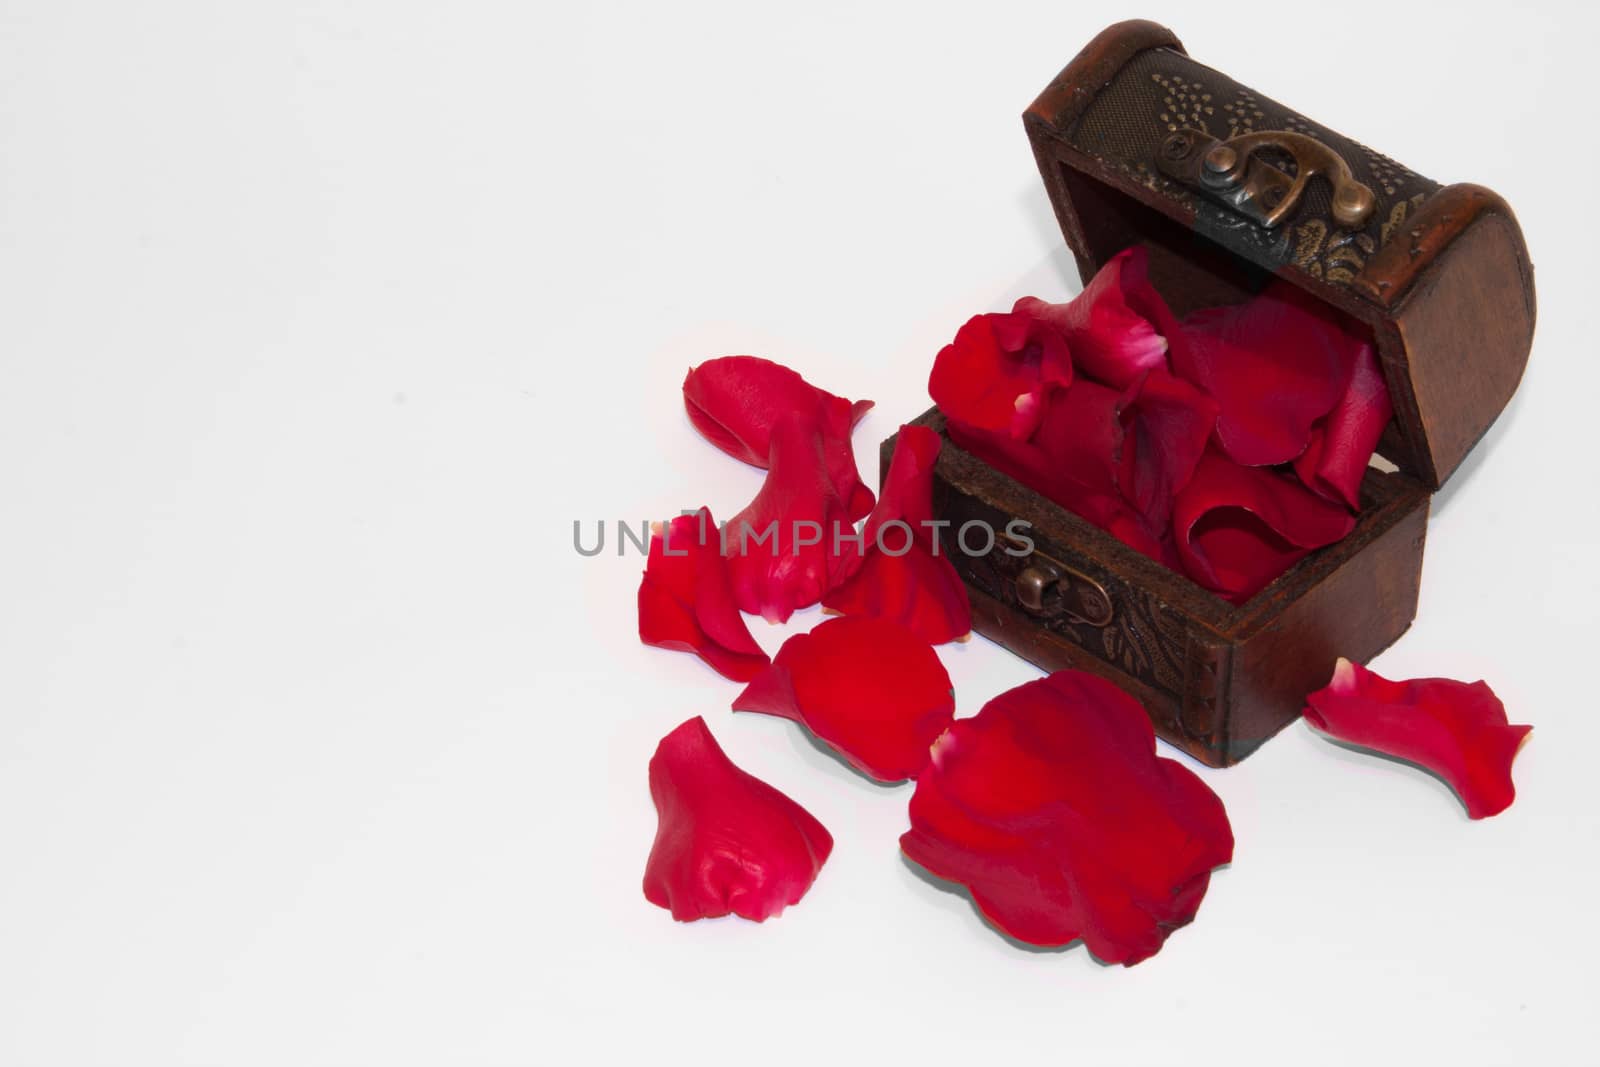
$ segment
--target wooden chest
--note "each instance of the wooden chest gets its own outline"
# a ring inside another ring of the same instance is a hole
[[[976,519],[1002,531],[1013,519],[1029,523],[1034,549],[1024,557],[1002,536],[987,556],[951,555],[971,595],[975,629],[1045,669],[1080,668],[1111,678],[1143,701],[1160,735],[1212,766],[1235,764],[1300,715],[1305,694],[1326,684],[1339,655],[1364,663],[1395,641],[1415,617],[1430,496],[1452,473],[1510,400],[1526,363],[1536,316],[1532,269],[1516,218],[1500,197],[1477,185],[1440,185],[1189,58],[1172,32],[1148,21],[1115,24],[1095,38],[1028,107],[1023,119],[1047,192],[1085,282],[1117,252],[1136,244],[1149,250],[1151,279],[1176,313],[1241,302],[1272,275],[1291,281],[1370,328],[1396,413],[1377,450],[1393,471],[1368,470],[1356,529],[1344,540],[1313,553],[1238,607],[1130,548],[945,439],[935,478],[934,511],[954,529]],[[916,420],[944,431],[937,410]],[[1218,181],[1218,160],[1233,164],[1231,175]],[[880,453],[886,470],[894,439]]]

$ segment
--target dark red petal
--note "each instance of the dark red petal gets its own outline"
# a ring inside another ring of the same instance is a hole
[[[1151,371],[1129,388],[1121,401],[1124,436],[1120,482],[1123,495],[1153,528],[1163,529],[1170,518],[1174,497],[1188,484],[1216,424],[1218,405],[1196,387],[1163,371]]]
[[[781,417],[792,414],[815,418],[822,432],[824,456],[836,493],[850,510],[853,522],[872,508],[874,494],[860,480],[851,444],[850,431],[872,405],[871,400],[852,403],[807,383],[799,374],[780,364],[751,355],[713,358],[690,370],[683,385],[686,410],[691,422],[711,443],[736,458],[765,469],[771,452],[771,433]]]
[[[1353,529],[1356,520],[1343,506],[1326,500],[1274,471],[1242,466],[1210,451],[1202,457],[1188,486],[1176,499],[1173,518],[1176,548],[1186,573],[1197,582],[1236,603],[1242,603],[1315,548],[1339,541]]]
[[[902,555],[869,550],[855,576],[823,597],[824,608],[846,615],[879,617],[901,623],[927,643],[935,645],[961,639],[971,632],[971,611],[966,588],[947,555],[934,556],[920,544],[914,544]]]
[[[1006,934],[1033,945],[1063,945],[1081,937],[1093,955],[1107,962],[1134,964],[1158,951],[1171,931],[1193,920],[1213,869],[1232,860],[1233,836],[1221,802],[1198,777],[1177,762],[1156,757],[1153,729],[1138,702],[1109,682],[1083,672],[1060,672],[1000,694],[971,719],[957,721],[934,747],[931,767],[919,778],[910,806],[911,829],[900,838],[904,854],[937,876],[967,885],[983,914]]]
[[[1053,495],[1050,486],[1059,479],[1043,449],[1032,440],[1017,440],[1005,432],[990,431],[953,419],[947,419],[946,428],[949,437],[956,445],[1027,486],[1047,495]]]
[[[736,681],[748,681],[771,662],[750,634],[734,600],[726,564],[721,556],[718,531],[709,511],[703,507],[698,513],[676,517],[652,536],[646,568],[638,593],[640,639],[647,645],[695,653],[722,675]]]
[[[1501,701],[1483,681],[1467,683],[1441,678],[1390,681],[1349,660],[1339,659],[1329,686],[1307,696],[1304,714],[1309,725],[1335,738],[1422,765],[1440,776],[1456,791],[1472,820],[1496,815],[1510,806],[1515,797],[1510,767],[1531,726],[1510,724]]]
[[[804,896],[833,848],[832,836],[812,815],[784,794],[733,765],[698,716],[685,722],[662,739],[649,765],[649,788],[658,814],[658,828],[642,880],[645,897],[681,921],[735,914],[758,922],[777,915]]]
[[[880,781],[897,781],[914,777],[927,765],[930,744],[950,725],[955,708],[950,679],[930,645],[900,623],[867,616],[849,616],[827,620],[808,633],[793,636],[781,647],[770,668],[754,679],[733,704],[734,710],[759,712],[794,719],[839,753],[851,766]]]
[[[1083,515],[1111,534],[1120,542],[1146,556],[1168,566],[1173,567],[1173,555],[1169,547],[1170,541],[1154,530],[1144,518],[1120,501],[1113,501],[1108,498],[1100,502],[1099,518],[1094,518],[1096,511],[1088,509]]]
[[[851,522],[824,465],[823,440],[814,423],[792,414],[781,419],[772,434],[772,449],[766,480],[754,501],[729,522],[723,538],[735,600],[741,610],[778,622],[787,620],[794,611],[818,603],[824,592],[849,576],[857,565],[858,551]]]
[[[880,528],[886,521],[899,520],[912,528],[918,542],[931,545],[933,529],[929,524],[933,518],[931,499],[934,470],[941,447],[939,435],[928,427],[917,425],[902,425],[896,436],[895,447],[881,490],[880,499],[863,527],[863,539],[869,545],[873,544]]]
[[[1295,462],[1295,471],[1306,485],[1327,498],[1344,501],[1351,509],[1359,509],[1360,486],[1378,441],[1392,414],[1392,404],[1372,346],[1364,343],[1356,356],[1349,382],[1338,405],[1314,430],[1308,448]]]
[[[1328,413],[1339,399],[1364,340],[1332,309],[1290,283],[1276,282],[1242,305],[1201,310],[1188,317],[1172,347],[1173,370],[1211,395],[1219,404],[1217,439],[1230,458],[1248,465],[1269,465],[1291,461],[1306,450],[1314,423]]]
[[[1069,303],[1052,305],[1028,296],[1019,301],[1013,311],[1026,311],[1045,319],[1064,333],[1077,371],[1118,390],[1128,387],[1146,371],[1167,369],[1168,334],[1177,328],[1175,318],[1148,280],[1148,252],[1140,245],[1123,251],[1103,265],[1080,294]]]
[[[711,640],[695,623],[694,616],[647,578],[641,585],[638,596],[641,640],[646,644],[670,650],[693,652],[720,674],[734,681],[745,682],[765,668],[768,661],[765,655],[744,655],[733,652]]]
[[[861,481],[853,450],[851,434],[856,424],[873,405],[873,401],[859,401],[853,404],[841,398],[826,395],[823,402],[822,435],[823,458],[836,492],[846,509],[849,521],[854,522],[870,512],[875,502],[874,492]]]
[[[1007,435],[987,432],[951,420],[947,422],[947,431],[954,442],[985,462],[1111,534],[1128,546],[1152,558],[1167,562],[1159,534],[1119,496],[1088,489],[1076,480],[1065,476],[1045,449],[1033,441],[1016,441]]]
[[[990,431],[1005,433],[1019,440],[1029,438],[1038,425],[1046,392],[1054,385],[1072,381],[1071,361],[1065,341],[1058,331],[1028,313],[978,315],[967,322],[936,358],[929,379],[929,395],[947,416]]]
[[[1050,469],[1057,475],[1073,482],[1088,492],[1111,496],[1116,494],[1124,437],[1121,421],[1122,394],[1117,390],[1080,378],[1069,387],[1057,390],[1049,397],[1040,426],[1033,440],[1045,453]]]
[[[940,448],[939,435],[922,425],[901,426],[879,500],[864,525],[862,563],[857,573],[823,596],[824,608],[849,615],[872,615],[900,622],[932,645],[962,638],[971,631],[971,616],[966,590],[949,559],[940,551],[932,523],[931,495],[933,474]]]

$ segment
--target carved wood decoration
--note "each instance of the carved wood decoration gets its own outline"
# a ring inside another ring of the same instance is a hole
[[[1401,636],[1416,613],[1429,499],[1498,416],[1517,386],[1531,343],[1535,312],[1531,265],[1516,220],[1502,199],[1477,185],[1441,185],[1188,57],[1176,35],[1155,23],[1132,20],[1100,33],[1046,88],[1023,116],[1040,174],[1085,281],[1109,258],[1135,243],[1147,248],[1152,281],[1177,313],[1244,300],[1275,274],[1295,283],[1371,329],[1397,415],[1379,448],[1400,470],[1367,472],[1356,529],[1343,540],[1307,556],[1245,604],[1234,607],[964,452],[946,437],[934,477],[934,513],[954,525],[978,519],[998,531],[1019,520],[1034,544],[1028,555],[1003,540],[978,557],[951,554],[972,599],[975,629],[1045,669],[1085,669],[1116,681],[1143,702],[1161,736],[1213,766],[1238,762],[1299,715],[1305,694],[1325,684],[1338,655],[1364,662]],[[1203,174],[1175,141],[1203,149],[1212,174]],[[943,418],[931,411],[916,421],[943,432]],[[1296,168],[1310,159],[1316,166],[1299,182]],[[886,470],[894,439],[880,453]]]

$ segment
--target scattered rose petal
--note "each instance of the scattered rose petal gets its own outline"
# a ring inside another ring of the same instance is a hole
[[[1359,509],[1360,486],[1379,439],[1392,414],[1392,404],[1372,346],[1363,343],[1356,355],[1349,382],[1340,401],[1330,414],[1314,428],[1307,449],[1294,463],[1295,471],[1306,485],[1329,499],[1341,500],[1353,510]]]
[[[965,587],[946,555],[935,556],[915,543],[902,555],[869,550],[855,576],[822,599],[825,609],[845,616],[870,616],[888,619],[906,627],[931,646],[963,639],[971,632],[971,612]]]
[[[1060,946],[1081,938],[1096,957],[1108,963],[1134,964],[1157,952],[1171,932],[1193,920],[1214,868],[1232,860],[1233,836],[1221,802],[1196,775],[1175,761],[1156,757],[1152,725],[1137,701],[1106,680],[1069,670],[1017,687],[991,700],[975,717],[955,722],[934,747],[931,767],[920,776],[909,809],[911,829],[900,838],[905,855],[938,877],[966,885],[979,909],[1000,930],[1031,945]]]
[[[1293,460],[1306,450],[1314,423],[1334,409],[1364,341],[1337,312],[1288,282],[1274,282],[1252,299],[1240,305],[1199,310],[1186,319],[1170,353],[1174,370],[1214,398],[1220,406],[1216,434],[1223,451],[1238,463],[1267,466]]]
[[[736,602],[741,610],[777,622],[786,621],[794,611],[817,603],[825,592],[855,571],[859,554],[850,517],[836,494],[824,462],[824,442],[814,423],[795,414],[783,416],[771,433],[772,447],[766,480],[754,501],[728,523],[723,542]]]
[[[1342,505],[1327,501],[1277,472],[1239,465],[1212,451],[1202,457],[1188,486],[1176,499],[1173,518],[1176,550],[1186,573],[1195,581],[1235,603],[1243,603],[1313,549],[1336,542],[1352,531],[1356,520]]]
[[[638,593],[639,633],[644,644],[696,654],[726,678],[747,682],[771,662],[752,637],[735,603],[725,560],[721,556],[718,529],[708,510],[703,508],[698,513],[674,518],[652,537],[646,568]]]
[[[1067,304],[1050,304],[1029,296],[1017,302],[1013,312],[1027,312],[1057,327],[1065,335],[1076,369],[1104,384],[1120,389],[1130,386],[1146,371],[1167,369],[1168,334],[1176,329],[1176,319],[1148,280],[1148,253],[1144,247],[1136,246],[1123,251],[1105,263],[1079,295]]]
[[[832,850],[832,836],[812,815],[777,789],[739,769],[730,761],[699,716],[686,721],[662,739],[649,765],[649,788],[658,814],[658,828],[642,880],[645,897],[681,922],[733,914],[760,922],[801,900]]]
[[[1337,739],[1419,764],[1441,776],[1459,796],[1472,820],[1481,819],[1503,812],[1516,799],[1510,768],[1531,726],[1509,724],[1502,702],[1483,681],[1467,683],[1437,677],[1393,682],[1341,657],[1328,687],[1308,695],[1304,715],[1309,725]]]
[[[952,723],[955,700],[948,675],[930,645],[899,623],[868,616],[848,616],[825,621],[809,632],[786,640],[769,668],[754,679],[733,703],[734,710],[759,712],[796,720],[836,751],[852,766],[879,781],[894,782],[917,776],[928,762],[930,744]]]
[[[851,429],[874,403],[862,400],[854,404],[812,385],[788,367],[759,357],[743,355],[710,359],[689,372],[682,389],[690,422],[710,441],[731,456],[765,469],[771,453],[771,433],[781,417],[791,413],[815,417],[821,432],[826,465],[839,498],[845,502],[851,522],[868,513],[875,502],[871,490],[861,482],[851,443]]]
[[[879,501],[864,525],[862,564],[854,576],[823,596],[823,607],[847,615],[872,615],[902,623],[931,645],[963,638],[972,629],[968,595],[948,556],[940,552],[933,528],[931,499],[933,472],[940,448],[940,437],[928,427],[909,425],[901,427]]]
[[[1029,438],[1037,427],[1049,388],[1072,381],[1072,366],[1066,341],[1059,331],[1034,315],[1025,311],[1008,314],[982,314],[970,319],[936,358],[929,379],[930,396],[947,417],[1022,440]]]
[[[941,446],[939,435],[928,427],[917,425],[902,425],[898,433],[889,469],[886,473],[878,503],[863,525],[863,537],[870,544],[885,523],[897,520],[908,525],[919,540],[931,541],[933,536],[932,484],[934,472]]]

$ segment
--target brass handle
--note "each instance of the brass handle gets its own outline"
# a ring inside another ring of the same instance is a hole
[[[1336,222],[1347,228],[1360,227],[1372,216],[1377,200],[1370,187],[1356,180],[1344,159],[1322,142],[1301,133],[1270,130],[1243,134],[1221,142],[1198,130],[1185,128],[1172,134],[1164,143],[1157,163],[1163,171],[1205,191],[1266,228],[1277,227],[1298,205],[1311,178],[1320,175],[1332,185],[1332,213]],[[1254,157],[1264,149],[1277,149],[1293,157],[1296,173],[1292,179],[1282,170]]]

